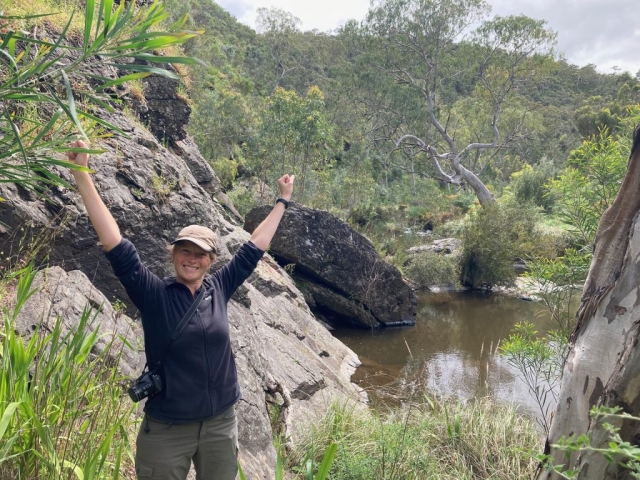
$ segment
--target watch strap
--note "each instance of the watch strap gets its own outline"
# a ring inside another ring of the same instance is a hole
[[[278,197],[275,203],[283,203],[283,204],[285,207],[285,209],[288,209],[289,205],[290,202],[286,200],[285,199],[280,197],[279,199]]]

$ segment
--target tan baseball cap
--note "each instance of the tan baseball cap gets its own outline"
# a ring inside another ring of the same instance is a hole
[[[216,234],[210,229],[206,227],[197,225],[190,225],[181,230],[176,238],[171,244],[174,244],[181,241],[189,241],[195,244],[207,252],[215,252],[217,247]]]

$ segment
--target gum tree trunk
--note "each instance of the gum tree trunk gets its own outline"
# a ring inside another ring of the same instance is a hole
[[[609,438],[600,421],[591,420],[589,413],[592,406],[599,405],[622,407],[623,411],[635,416],[640,414],[640,307],[640,125],[636,130],[627,173],[615,201],[602,217],[599,225],[594,248],[594,256],[584,289],[576,327],[571,338],[571,349],[564,368],[559,400],[551,426],[545,449],[551,453],[555,465],[561,464],[580,470],[579,479],[628,479],[628,471],[618,465],[608,463],[602,454],[589,452],[580,454],[575,453],[567,460],[564,453],[550,446],[564,436],[590,434],[592,446],[598,448],[606,447]],[[618,421],[622,439],[637,445],[640,439],[640,426],[638,422]],[[559,475],[544,471],[540,475],[538,480],[559,479]],[[608,417],[607,422],[617,424]]]

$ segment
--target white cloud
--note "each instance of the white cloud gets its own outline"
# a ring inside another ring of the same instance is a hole
[[[522,14],[547,21],[550,28],[558,32],[558,50],[570,62],[578,65],[595,64],[600,71],[607,72],[614,66],[634,73],[640,70],[640,31],[637,27],[637,0],[610,0],[606,2],[599,0],[488,0],[493,8],[493,14],[503,15]],[[219,0],[220,5],[232,13],[243,23],[255,28],[256,10],[261,7],[279,7],[301,19],[303,30],[331,31],[338,28],[350,19],[362,20],[369,9],[369,0],[326,0],[322,1],[298,0]]]
[[[350,19],[363,19],[369,7],[369,0],[325,0],[321,2],[317,1],[275,0],[243,0],[239,2],[234,0],[220,0],[219,4],[237,17],[239,21],[255,28],[256,12],[259,7],[278,7],[294,15],[302,20],[302,29],[309,30],[331,31],[338,28]]]

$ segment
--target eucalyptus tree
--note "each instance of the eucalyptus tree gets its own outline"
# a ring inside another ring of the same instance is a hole
[[[249,140],[246,148],[254,172],[260,180],[260,193],[263,197],[265,185],[287,172],[295,174],[300,185],[298,196],[300,202],[305,199],[305,192],[311,172],[321,171],[328,166],[335,147],[333,125],[326,119],[324,96],[321,90],[314,86],[309,89],[304,97],[293,91],[278,87],[271,96],[265,100],[257,122],[258,126]]]
[[[547,440],[546,449],[549,470],[540,473],[539,479],[575,478],[587,479],[637,478],[639,453],[637,446],[638,434],[638,422],[632,418],[640,415],[640,327],[638,323],[638,282],[640,258],[640,194],[638,188],[640,180],[640,124],[635,129],[632,148],[611,148],[612,140],[606,140],[597,152],[587,151],[585,155],[594,172],[603,172],[609,177],[627,167],[624,179],[605,185],[596,185],[603,180],[594,175],[592,188],[600,189],[595,194],[602,203],[609,205],[599,222],[595,236],[591,266],[583,290],[581,303],[577,313],[577,324],[570,338],[568,355],[564,363],[558,403]],[[595,407],[616,408],[623,411],[623,416],[591,417],[590,412]],[[626,121],[627,129],[632,121],[637,125],[640,120],[640,111],[636,108]],[[619,156],[618,166],[611,168],[612,156]],[[620,188],[612,201],[612,188]],[[593,161],[594,153],[601,159]]]
[[[301,68],[301,58],[303,54],[299,46],[302,33],[300,30],[301,20],[285,10],[275,7],[258,9],[256,22],[258,33],[262,34],[262,38],[268,49],[271,58],[265,63],[273,83],[271,91],[275,91],[278,87],[282,87],[285,77],[295,70]]]
[[[115,9],[113,0],[87,0],[81,31],[74,32],[75,41],[68,38],[77,13],[72,11],[60,32],[46,31],[41,35],[36,27],[27,32],[21,29],[22,22],[35,22],[38,18],[54,15],[46,12],[28,15],[10,15],[0,12],[0,19],[5,25],[0,34],[0,183],[17,183],[27,189],[36,189],[39,184],[67,185],[64,180],[50,170],[50,166],[61,165],[76,169],[83,168],[58,158],[58,154],[72,150],[100,154],[100,150],[69,148],[70,141],[78,136],[86,138],[103,135],[107,131],[125,134],[122,130],[103,119],[96,112],[101,109],[113,112],[112,99],[115,87],[153,74],[178,79],[178,75],[171,69],[158,67],[152,64],[197,63],[196,59],[159,55],[157,51],[186,41],[200,32],[183,30],[185,16],[164,31],[160,26],[168,15],[159,1],[139,10],[133,2],[121,2]],[[115,73],[113,78],[100,75],[95,67],[99,64]]]
[[[381,0],[373,3],[365,21],[355,29],[353,23],[342,31],[369,39],[369,45],[375,47],[375,52],[360,50],[375,65],[378,75],[383,74],[393,82],[393,90],[388,97],[375,96],[379,106],[374,113],[379,120],[378,131],[385,131],[389,141],[415,155],[416,151],[422,152],[433,166],[435,177],[449,184],[470,186],[483,206],[493,202],[493,195],[476,174],[501,151],[512,146],[522,134],[525,112],[521,121],[505,123],[501,116],[505,108],[517,95],[517,90],[539,73],[539,60],[552,53],[556,35],[545,27],[545,22],[523,16],[497,17],[487,21],[490,6],[483,0]],[[472,129],[462,123],[467,112],[454,112],[455,101],[465,93],[470,93],[479,108],[471,114],[479,116]],[[475,172],[468,166],[472,157],[480,167]],[[414,111],[410,116],[405,114],[404,107]],[[369,77],[378,82],[373,72],[368,72]]]

